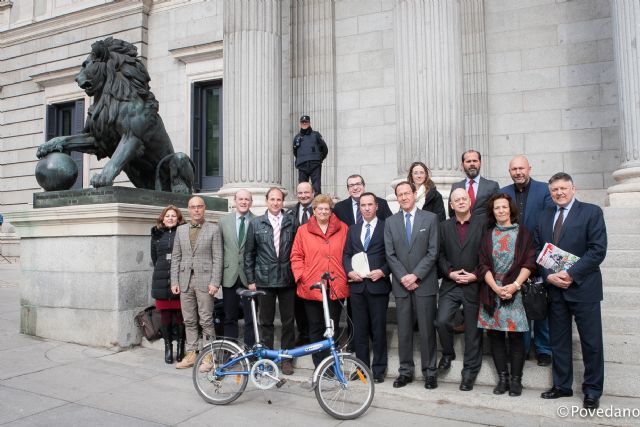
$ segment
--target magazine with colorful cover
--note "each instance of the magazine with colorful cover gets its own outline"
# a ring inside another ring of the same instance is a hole
[[[577,256],[561,249],[550,243],[546,243],[544,246],[537,259],[537,263],[545,268],[552,270],[556,273],[563,270],[568,270],[581,258]]]

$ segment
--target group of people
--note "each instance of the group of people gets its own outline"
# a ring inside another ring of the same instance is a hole
[[[498,183],[480,176],[481,154],[473,149],[462,154],[461,165],[467,178],[451,186],[448,221],[444,203],[423,162],[412,163],[406,180],[397,183],[394,191],[401,210],[393,215],[386,201],[365,189],[365,179],[356,173],[347,178],[349,197],[335,204],[329,194],[316,194],[310,182],[300,181],[296,190],[298,202],[292,210],[284,209],[285,192],[275,186],[266,193],[267,212],[257,217],[251,213],[252,194],[244,189],[235,193],[235,209],[216,224],[204,221],[204,200],[196,195],[188,201],[190,223],[185,223],[179,210],[172,205],[164,209],[152,234],[152,255],[155,266],[153,291],[165,325],[173,321],[184,325],[186,350],[178,349],[178,369],[193,366],[200,334],[205,341],[213,337],[213,297],[222,286],[225,316],[224,335],[238,339],[238,313],[244,311],[244,342],[248,346],[255,344],[250,307],[235,294],[238,287],[267,292],[258,299],[258,317],[261,342],[273,348],[276,301],[281,319],[281,347],[285,349],[321,340],[325,329],[320,290],[310,288],[326,271],[332,275],[329,313],[340,336],[340,318],[345,306],[352,321],[353,347],[358,358],[371,367],[375,383],[384,382],[387,369],[387,310],[390,292],[394,295],[397,317],[399,372],[392,386],[402,387],[414,380],[413,339],[417,327],[424,385],[428,390],[438,388],[437,375],[447,371],[456,357],[453,344],[456,313],[462,307],[465,347],[460,391],[472,390],[482,363],[482,330],[486,330],[498,378],[494,393],[518,396],[522,391],[522,372],[530,341],[535,345],[539,366],[553,365],[553,387],[541,395],[547,400],[572,395],[572,317],[577,324],[585,367],[583,390],[585,408],[598,408],[603,385],[603,350],[600,308],[602,281],[599,266],[606,254],[606,231],[601,208],[575,199],[575,187],[569,174],[557,173],[545,184],[530,178],[531,168],[525,156],[514,157],[508,165],[513,184],[500,189]],[[536,320],[532,337],[522,298],[522,285],[536,274],[545,281],[550,297],[549,322]],[[567,271],[553,272],[536,265],[536,257],[544,243],[551,243],[581,258]],[[353,266],[354,254],[368,258],[368,272]],[[170,364],[172,359],[169,327],[162,329],[170,343],[164,359]],[[289,359],[282,362],[282,373],[291,375],[295,368]],[[437,361],[436,331],[442,347],[442,357]],[[313,359],[316,366],[324,356],[319,353]],[[166,280],[164,288],[155,284]]]

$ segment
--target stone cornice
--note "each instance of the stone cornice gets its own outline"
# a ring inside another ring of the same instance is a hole
[[[33,40],[50,36],[58,33],[67,31],[71,28],[85,27],[89,25],[138,13],[148,14],[150,8],[150,4],[149,0],[124,0],[89,8],[79,11],[55,17],[24,26],[2,32],[0,40],[0,48],[6,47]]]
[[[6,214],[7,219],[15,228],[20,238],[52,237],[57,236],[100,236],[131,235],[146,236],[163,208],[160,206],[140,205],[121,203],[109,203],[103,204],[83,205],[35,209]],[[207,210],[205,218],[209,221],[217,222],[221,216],[228,212],[211,211]]]
[[[198,45],[172,49],[169,50],[172,56],[178,60],[186,64],[206,60],[221,58],[223,55],[223,42],[221,40],[213,42]]]
[[[61,84],[73,82],[75,76],[80,70],[80,66],[73,66],[75,67],[70,67],[59,70],[46,72],[32,75],[31,79],[41,87],[44,88]]]
[[[10,8],[13,6],[13,2],[10,0],[0,0],[0,11],[4,10],[5,9]]]

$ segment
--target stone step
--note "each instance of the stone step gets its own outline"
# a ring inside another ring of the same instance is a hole
[[[638,278],[640,278],[640,266],[634,266],[640,264],[637,260],[634,264],[626,266],[612,266],[603,264],[601,270],[605,287],[609,286],[624,287],[637,287],[638,282]]]
[[[552,427],[565,427],[569,425],[593,425],[630,426],[636,421],[632,416],[599,418],[588,416],[579,417],[577,414],[566,416],[561,411],[565,409],[576,412],[582,408],[582,394],[576,389],[573,397],[556,400],[545,400],[540,398],[541,389],[524,388],[522,395],[518,397],[511,397],[507,394],[500,396],[493,395],[493,384],[489,386],[476,384],[472,392],[462,392],[458,390],[458,383],[439,382],[438,388],[434,390],[424,390],[424,383],[418,380],[400,389],[392,388],[393,377],[389,377],[384,383],[375,385],[375,397],[371,408],[387,408],[403,413],[424,415],[427,425],[434,417],[441,417],[441,425],[445,418],[450,421],[443,425],[517,425],[523,427],[545,426]],[[637,399],[604,394],[601,399],[599,407],[620,409],[630,413],[638,412]],[[297,368],[293,376],[286,377],[288,381],[302,384],[310,389],[309,379],[313,371],[309,369]],[[299,393],[300,388],[291,388],[283,387],[277,393]],[[367,418],[365,423],[376,424],[375,419]],[[500,419],[496,418],[498,412]]]
[[[625,309],[640,307],[640,288],[629,286],[604,286],[604,299],[602,305],[602,310],[617,309]]]
[[[608,250],[631,250],[640,251],[640,234],[635,234],[623,233],[615,234],[608,231]]]
[[[640,397],[640,386],[637,379],[640,375],[640,365],[632,366],[609,362],[605,362],[605,394],[628,397]],[[533,361],[527,361],[524,366],[523,377],[523,387],[543,390],[552,387],[552,374],[551,367],[540,367]],[[497,384],[497,376],[493,362],[490,356],[484,355],[482,367],[475,382],[479,385],[491,386]],[[446,383],[461,383],[461,372],[463,367],[462,356],[453,361],[451,369],[445,374],[439,376],[439,381]],[[387,378],[393,378],[397,375],[399,364],[397,352],[389,351]],[[580,391],[584,370],[581,361],[574,361],[574,381],[573,390]],[[296,366],[301,368],[312,369],[313,365],[311,358],[306,357],[296,360]],[[422,377],[420,370],[420,353],[416,351],[413,356],[416,364],[416,380]]]
[[[628,250],[608,249],[606,257],[601,266],[604,267],[624,268],[633,267],[638,268],[640,265],[640,252],[635,250]]]
[[[640,312],[634,309],[608,309],[602,311],[603,334],[605,335],[609,334],[632,335],[640,336]]]

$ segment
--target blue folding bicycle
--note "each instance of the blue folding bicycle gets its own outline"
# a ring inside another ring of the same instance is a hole
[[[291,359],[327,350],[331,352],[314,370],[312,378],[312,388],[319,403],[325,412],[338,419],[354,419],[366,412],[372,402],[375,391],[372,374],[368,367],[360,360],[348,353],[338,352],[333,338],[334,332],[334,324],[329,315],[327,294],[331,278],[329,273],[325,273],[320,283],[314,284],[311,288],[321,290],[326,329],[324,334],[325,340],[295,348],[286,350],[271,350],[260,344],[254,297],[264,295],[263,291],[240,290],[238,294],[245,298],[250,298],[255,336],[257,344],[251,350],[233,340],[227,339],[216,340],[205,346],[198,356],[193,369],[193,383],[200,396],[209,403],[220,405],[231,403],[240,397],[247,385],[249,378],[258,389],[264,390],[282,386],[286,380],[280,378],[278,364],[285,359]]]

